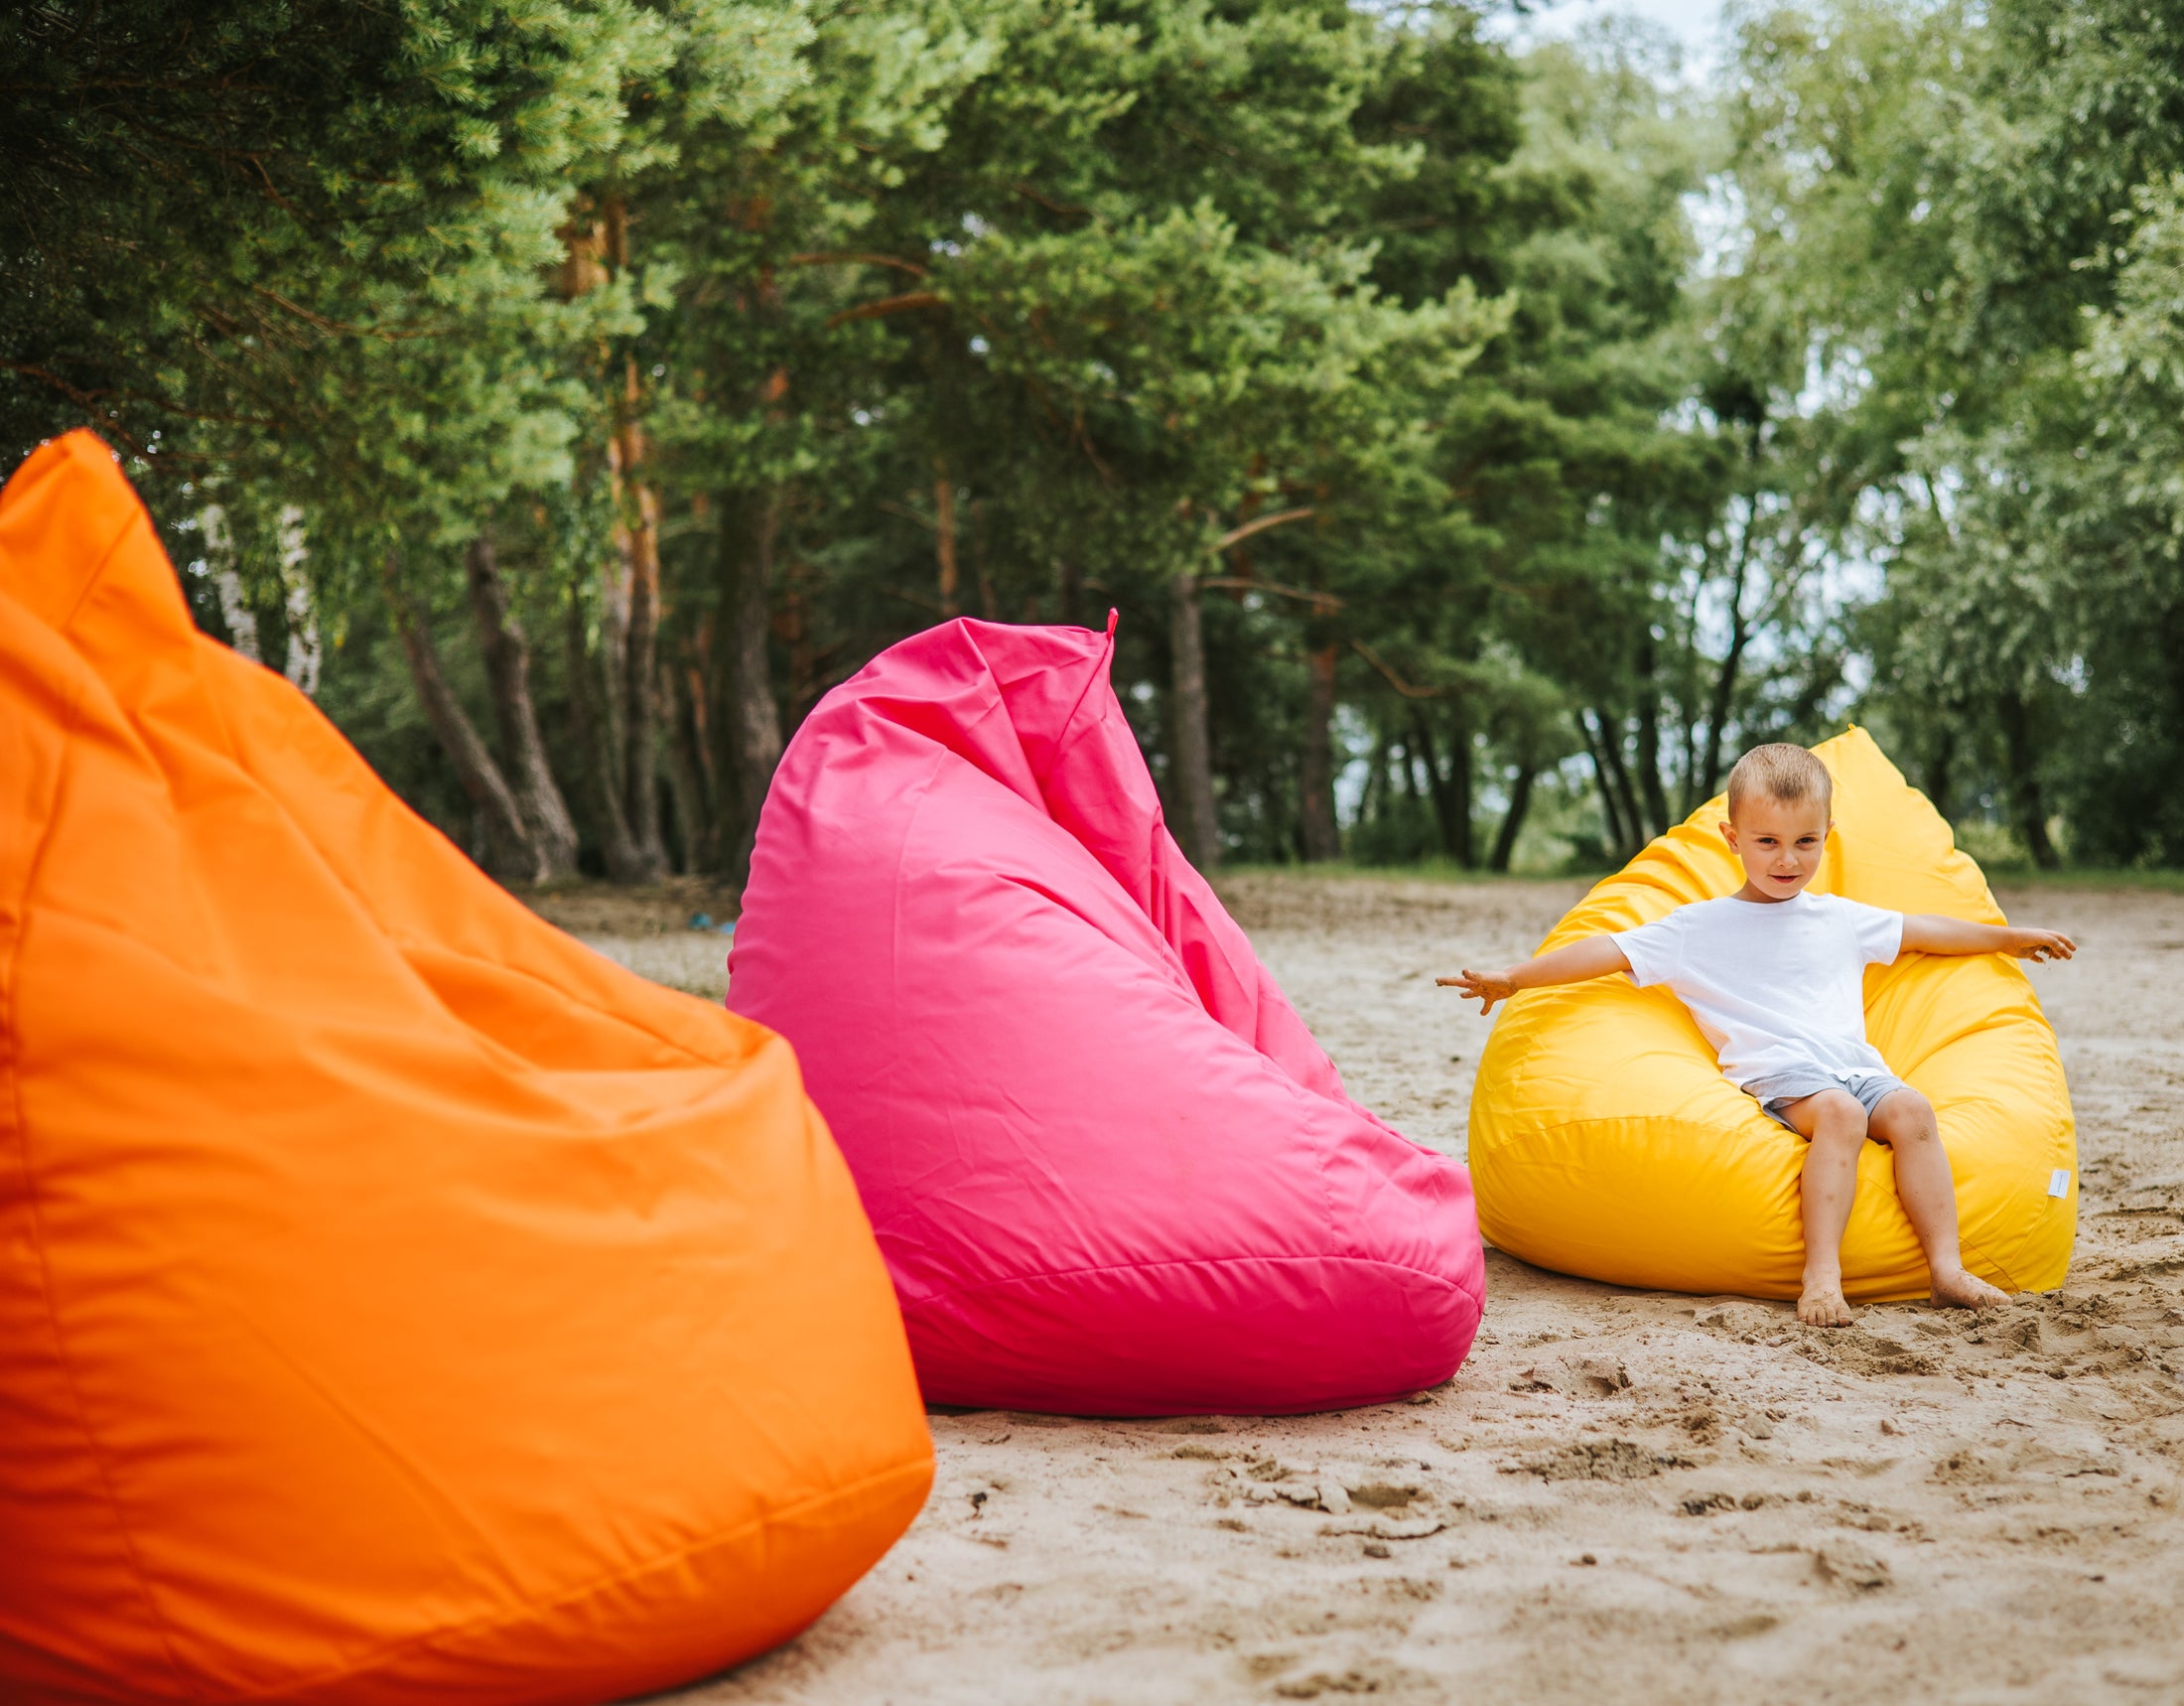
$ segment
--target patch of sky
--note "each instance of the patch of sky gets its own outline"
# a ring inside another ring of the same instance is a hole
[[[1337,822],[1346,827],[1357,823],[1370,771],[1373,736],[1371,725],[1356,706],[1339,701],[1329,730],[1338,761],[1334,782]]]
[[[1523,11],[1495,9],[1484,21],[1483,32],[1505,41],[1520,51],[1542,41],[1569,39],[1610,20],[1636,20],[1651,27],[1675,48],[1679,73],[1686,82],[1702,82],[1716,70],[1722,59],[1724,8],[1720,0],[1560,0],[1556,3],[1529,5]]]

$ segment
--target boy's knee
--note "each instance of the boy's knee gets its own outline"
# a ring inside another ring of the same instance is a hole
[[[1814,1124],[1813,1137],[1815,1141],[1863,1142],[1868,1132],[1868,1116],[1862,1104],[1846,1091],[1831,1090],[1823,1092],[1814,1098],[1813,1112]]]
[[[1938,1136],[1938,1126],[1932,1104],[1917,1090],[1907,1087],[1892,1092],[1881,1100],[1870,1115],[1869,1128],[1873,1136],[1889,1143],[1914,1142]]]

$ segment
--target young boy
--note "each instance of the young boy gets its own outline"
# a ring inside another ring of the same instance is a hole
[[[1681,907],[1655,923],[1574,942],[1506,969],[1435,980],[1482,999],[1482,1016],[1518,990],[1570,983],[1627,970],[1638,985],[1665,984],[1692,1012],[1727,1077],[1810,1144],[1800,1179],[1806,1256],[1798,1315],[1807,1324],[1841,1326],[1851,1320],[1842,1287],[1841,1246],[1854,1197],[1858,1154],[1869,1136],[1891,1147],[1899,1196],[1929,1263],[1935,1302],[1979,1310],[2005,1302],[2004,1294],[1963,1268],[1952,1174],[1928,1100],[1892,1074],[1864,1034],[1863,968],[1910,951],[1955,955],[2004,952],[2037,960],[2072,957],[2076,943],[2058,931],[1975,924],[1943,916],[1895,914],[1839,897],[1807,895],[1832,825],[1832,780],[1823,763],[1803,747],[1770,743],[1747,752],[1730,773],[1723,835],[1745,869],[1746,884],[1732,896]]]

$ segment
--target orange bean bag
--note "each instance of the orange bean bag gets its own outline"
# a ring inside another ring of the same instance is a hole
[[[40,449],[0,495],[0,1697],[11,1701],[568,1702],[612,1700],[706,1674],[778,1642],[812,1620],[883,1553],[922,1505],[931,1449],[891,1288],[847,1172],[780,1039],[718,1008],[651,986],[541,923],[404,807],[289,683],[196,633],[149,519],[99,441],[80,432]]]

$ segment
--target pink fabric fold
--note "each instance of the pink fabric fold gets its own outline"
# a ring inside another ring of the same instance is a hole
[[[1345,1095],[1338,1073],[1165,827],[1156,789],[1109,678],[1113,634],[962,621],[905,640],[820,702],[788,747],[766,802],[731,962],[731,1008],[787,1036],[857,1180],[899,1296],[928,1401],[1094,1414],[1300,1411],[1376,1401],[1437,1383],[1455,1370],[1475,1336],[1485,1285],[1469,1178],[1457,1163],[1413,1143]]]

